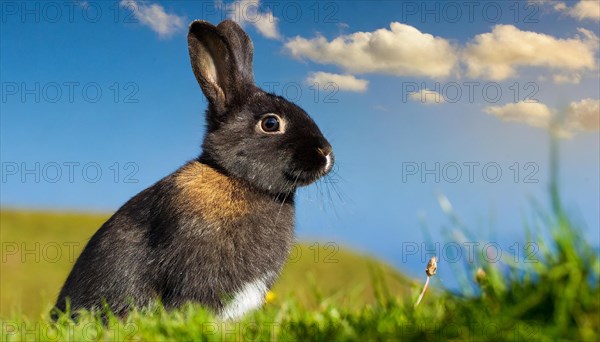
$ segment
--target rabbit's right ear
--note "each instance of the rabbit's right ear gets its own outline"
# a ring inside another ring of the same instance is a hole
[[[227,107],[239,94],[242,86],[241,80],[235,58],[231,52],[231,48],[227,39],[215,26],[205,21],[197,20],[190,25],[188,36],[188,45],[191,63],[193,71],[206,97],[215,107],[218,111],[223,112]]]
[[[228,43],[229,43],[236,60],[238,71],[244,82],[250,84],[254,84],[253,65],[253,59],[254,49],[252,41],[246,32],[234,21],[230,19],[228,19],[221,22],[217,27],[222,34],[227,38]]]

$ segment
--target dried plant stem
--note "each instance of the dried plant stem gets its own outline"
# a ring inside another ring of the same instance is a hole
[[[430,259],[428,263],[425,271],[427,275],[427,278],[425,284],[421,293],[414,307],[416,308],[418,306],[422,299],[428,287],[429,283],[431,277],[436,274],[437,268],[437,262],[438,260],[436,256],[435,256]]]
[[[421,293],[418,298],[417,302],[415,303],[415,307],[417,307],[421,301],[428,287],[429,282],[430,278],[430,276],[427,276],[427,278],[425,284]]]

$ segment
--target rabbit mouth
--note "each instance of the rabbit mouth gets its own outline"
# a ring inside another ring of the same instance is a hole
[[[325,165],[316,170],[300,170],[296,169],[291,172],[287,171],[284,171],[285,178],[290,181],[297,185],[302,186],[308,185],[316,181],[320,178],[328,174],[332,169],[334,161],[333,153],[329,153],[325,158]]]
[[[301,186],[309,185],[319,179],[324,173],[319,172],[299,171],[289,172],[285,171],[284,174],[286,179],[296,185]]]

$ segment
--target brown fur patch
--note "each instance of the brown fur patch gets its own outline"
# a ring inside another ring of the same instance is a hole
[[[206,165],[199,162],[191,162],[180,169],[176,175],[176,184],[181,191],[181,195],[180,199],[185,207],[197,212],[201,216],[208,222],[217,223],[233,220],[240,218],[246,215],[250,212],[251,207],[249,199],[249,190],[247,185],[238,180],[229,177]]]

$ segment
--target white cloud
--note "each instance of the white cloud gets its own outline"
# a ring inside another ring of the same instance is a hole
[[[600,1],[596,0],[581,0],[574,6],[570,8],[565,8],[565,10],[570,16],[579,20],[584,20],[588,19],[597,21],[600,20]]]
[[[120,6],[132,11],[135,17],[140,23],[149,27],[161,37],[167,37],[172,35],[185,27],[185,18],[172,14],[167,13],[161,5],[157,4],[153,4],[146,2],[138,2],[135,0],[121,0]]]
[[[564,13],[580,21],[587,20],[600,20],[600,1],[596,0],[582,0],[576,3],[574,6],[570,7],[564,2],[560,2],[548,0],[529,0],[530,3],[546,4],[550,5],[555,11]]]
[[[440,104],[445,102],[444,97],[439,93],[435,91],[424,88],[417,92],[410,93],[409,96],[410,99],[425,104]]]
[[[309,84],[313,84],[317,83],[321,88],[325,87],[329,84],[333,83],[337,86],[339,90],[344,91],[359,92],[363,92],[367,90],[368,85],[368,81],[363,79],[359,79],[352,75],[347,74],[343,75],[331,73],[323,72],[313,72],[306,80]]]
[[[567,7],[565,3],[561,2],[557,2],[553,4],[553,8],[557,11],[563,11],[567,9]]]
[[[387,112],[389,111],[388,108],[382,105],[375,105],[373,108],[379,111],[383,112]]]
[[[554,74],[553,76],[553,80],[555,84],[579,84],[581,80],[581,75],[577,73],[573,73],[575,74]]]
[[[282,39],[278,29],[278,23],[279,19],[274,16],[270,9],[260,11],[260,0],[239,0],[225,6],[231,13],[229,17],[239,24],[243,26],[247,24],[254,26],[259,33],[265,37],[271,39]],[[222,6],[221,0],[216,2],[217,7]]]
[[[517,103],[509,103],[503,106],[488,106],[483,110],[487,113],[493,115],[505,121],[524,123],[532,126],[545,128],[549,127],[550,121],[552,118],[552,112],[545,104],[537,102],[519,102]]]
[[[470,77],[481,77],[494,80],[503,80],[516,75],[518,67],[523,66],[548,67],[552,69],[571,72],[593,70],[597,67],[595,54],[598,48],[598,37],[592,32],[582,28],[578,29],[580,34],[568,39],[560,39],[546,34],[520,30],[513,25],[496,25],[491,32],[477,35],[467,44],[463,52],[462,56],[467,68],[467,72]]]
[[[600,100],[588,98],[575,102],[571,102],[563,113],[555,109],[550,108],[543,103],[535,102],[526,102],[510,103],[503,106],[489,106],[483,109],[485,112],[506,121],[522,123],[535,127],[549,129],[552,127],[559,136],[565,138],[570,137],[579,132],[589,131],[600,131]],[[555,120],[557,125],[553,125]]]
[[[414,27],[396,22],[392,22],[389,29],[382,28],[371,32],[358,32],[351,34],[339,36],[329,42],[323,35],[308,39],[298,36],[288,41],[284,46],[294,58],[305,58],[321,64],[331,64],[339,66],[351,73],[380,73],[401,76],[414,76],[443,77],[450,76],[455,70],[457,62],[457,52],[448,40],[421,32]]]
[[[330,40],[322,36],[307,38],[297,36],[285,42],[285,48],[294,58],[307,59],[320,64],[333,64],[352,74],[379,73],[397,76],[436,77],[446,77],[459,74],[459,57],[466,69],[462,72],[470,77],[500,81],[517,76],[519,68],[526,67],[546,68],[554,71],[553,79],[556,84],[566,83],[579,84],[584,72],[597,70],[598,36],[591,31],[579,27],[576,36],[569,38],[559,38],[546,34],[521,30],[512,25],[496,25],[491,32],[476,35],[462,48],[452,45],[448,40],[421,32],[414,27],[392,21],[389,29],[379,29],[372,32],[358,32],[346,35],[341,35]]]
[[[600,100],[588,98],[570,104],[566,111],[566,115],[564,119],[565,125],[569,130],[590,131],[600,131]]]

